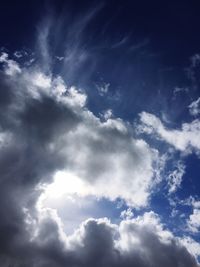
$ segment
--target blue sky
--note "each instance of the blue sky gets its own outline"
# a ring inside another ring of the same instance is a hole
[[[199,12],[200,4],[196,1],[151,1],[142,1],[138,4],[134,1],[111,1],[35,1],[16,3],[12,1],[3,1],[1,5],[0,30],[1,37],[0,44],[0,167],[1,184],[0,195],[0,241],[0,265],[4,267],[13,266],[46,267],[83,266],[135,266],[198,267],[200,258],[200,183],[199,179],[200,167],[200,65]]]

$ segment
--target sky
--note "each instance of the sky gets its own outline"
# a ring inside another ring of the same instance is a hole
[[[0,4],[0,221],[0,267],[161,267],[200,267],[200,103],[200,58],[199,18],[200,4],[198,0],[150,1],[109,0],[99,1],[75,1],[65,0],[19,1],[3,0]]]

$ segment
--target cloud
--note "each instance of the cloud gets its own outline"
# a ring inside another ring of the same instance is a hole
[[[123,199],[130,205],[137,207],[147,205],[152,190],[158,181],[157,176],[158,172],[156,166],[159,162],[158,151],[153,149],[143,140],[133,138],[128,124],[121,119],[107,117],[103,122],[86,108],[86,96],[82,91],[72,87],[67,88],[61,77],[53,77],[45,74],[35,67],[29,68],[23,70],[20,76],[13,73],[12,77],[8,82],[10,93],[14,95],[10,98],[11,106],[9,104],[6,116],[10,116],[2,119],[7,123],[13,121],[10,130],[19,145],[28,143],[32,152],[32,157],[39,160],[41,156],[48,159],[50,155],[55,162],[48,167],[42,161],[38,166],[38,173],[44,164],[47,171],[54,175],[54,172],[61,170],[72,173],[84,182],[87,193],[100,197],[106,197],[112,200],[119,198]],[[15,127],[20,127],[20,130],[16,130]],[[18,140],[19,136],[24,140]],[[37,157],[34,155],[36,149]],[[59,164],[56,166],[58,158]],[[16,88],[22,88],[17,91]],[[37,181],[40,182],[40,176]]]
[[[196,257],[199,257],[200,255],[200,246],[199,242],[196,241],[190,237],[186,236],[184,236],[184,237],[180,239],[180,241],[183,245],[187,247],[188,251]]]
[[[124,219],[131,219],[133,216],[134,215],[131,208],[129,208],[127,209],[122,211],[120,215],[121,218]]]
[[[193,152],[193,151],[197,153],[197,155],[199,154],[200,150],[200,122],[198,119],[194,120],[190,123],[183,123],[180,130],[174,129],[167,129],[163,124],[159,118],[152,114],[146,112],[142,112],[140,115],[140,119],[142,123],[143,124],[139,126],[139,132],[144,132],[150,134],[154,134],[154,133],[162,140],[163,140],[174,147],[178,150],[187,154]]]
[[[196,233],[198,233],[200,228],[200,201],[195,201],[197,200],[192,199],[191,204],[193,208],[193,213],[190,215],[188,221],[187,219],[187,224],[188,230],[195,234]]]
[[[50,44],[53,38],[58,37],[57,43],[65,43],[58,33],[61,21],[53,34],[51,20],[45,21],[41,28],[38,40],[39,58],[29,60],[22,65],[10,58],[8,54],[2,52],[0,59],[2,66],[0,73],[0,252],[0,266],[5,267],[48,267],[62,267],[119,266],[146,267],[150,265],[155,267],[198,266],[194,256],[198,253],[192,249],[190,253],[170,231],[164,229],[158,216],[153,212],[148,212],[141,216],[134,218],[132,210],[148,206],[151,195],[161,179],[159,172],[164,160],[157,150],[152,148],[147,142],[134,136],[134,130],[131,125],[122,119],[116,118],[110,109],[104,114],[104,118],[95,116],[87,107],[87,95],[82,89],[66,85],[61,75],[55,75],[53,58],[63,64],[62,69],[68,84],[73,84],[74,77],[82,77],[78,75],[91,57],[91,55],[82,39],[83,32],[87,30],[88,24],[102,5],[93,9],[66,30],[67,40],[64,57],[52,57]],[[105,198],[114,201],[119,199],[126,204],[127,210],[121,213],[122,221],[118,224],[114,224],[107,218],[96,219],[90,218],[82,222],[72,235],[66,235],[64,223],[59,216],[57,210],[43,205],[43,197],[48,193],[54,196],[67,193],[74,201],[91,196],[96,199]],[[171,188],[179,186],[180,178],[177,183],[174,174],[169,183]],[[24,61],[23,51],[14,55],[19,60]],[[110,85],[106,85],[101,91],[102,95],[106,94]],[[190,248],[192,243],[185,242]],[[58,44],[58,50],[62,50]]]
[[[111,48],[114,49],[119,48],[124,45],[129,41],[129,36],[128,35],[123,37],[118,41],[117,41],[111,45]]]
[[[3,63],[4,65],[4,70],[6,74],[11,76],[21,72],[21,70],[19,66],[16,61],[9,59],[8,58],[8,54],[4,52],[4,53],[1,54],[0,59],[0,63]]]
[[[106,95],[108,92],[110,87],[110,83],[104,83],[101,85],[96,84],[98,85],[96,85],[99,95],[102,96]]]
[[[41,258],[37,266],[60,266],[64,266],[68,265],[73,266],[114,266],[118,267],[123,266],[130,266],[145,267],[150,265],[157,267],[162,265],[168,267],[186,266],[197,267],[195,259],[186,249],[179,240],[174,238],[172,234],[164,228],[156,214],[152,212],[148,212],[143,215],[130,220],[124,220],[119,225],[113,224],[107,218],[97,219],[89,219],[83,222],[77,230],[70,236],[62,239],[62,226],[56,222],[56,215],[50,215],[40,221],[40,231],[34,240],[35,244],[43,251],[49,251],[43,255],[42,261],[47,264],[40,265]]]
[[[188,93],[189,91],[190,90],[186,87],[175,87],[173,91],[173,98],[171,99],[175,100],[177,97],[179,95],[183,93]]]
[[[197,116],[200,112],[200,98],[198,98],[198,99],[194,101],[188,106],[190,114],[194,116]]]
[[[185,165],[179,161],[177,164],[177,168],[168,175],[167,179],[169,190],[168,189],[169,194],[176,192],[179,187],[181,186],[182,178],[185,173]]]
[[[143,140],[135,140],[130,136],[124,123],[119,119],[109,119],[105,122],[101,122],[91,114],[86,113],[84,123],[80,123],[74,132],[69,135],[66,141],[66,147],[68,147],[66,153],[70,159],[69,167],[71,172],[74,173],[86,181],[88,185],[92,186],[91,193],[97,196],[104,196],[113,200],[119,197],[124,199],[129,205],[140,206],[146,205],[151,187],[157,181],[154,175],[153,164],[155,164],[157,159],[157,151],[152,150]]]
[[[184,200],[179,200],[179,204],[183,205],[188,206],[192,209],[192,213],[189,216],[189,218],[186,218],[186,224],[185,231],[193,235],[191,236],[195,236],[199,233],[200,225],[200,200],[197,199],[192,196],[191,196]]]
[[[103,3],[99,3],[92,6],[80,14],[76,13],[76,20],[67,8],[65,11],[65,15],[56,14],[56,11],[50,8],[48,11],[48,16],[45,16],[38,26],[37,39],[36,47],[35,48],[37,57],[36,58],[40,65],[44,73],[50,73],[53,69],[56,73],[59,70],[69,85],[73,85],[79,81],[85,81],[85,76],[89,77],[94,70],[97,59],[94,55],[96,48],[91,47],[91,38],[85,38],[85,33],[87,33],[88,25],[92,23],[92,21],[99,11],[100,12],[104,5]],[[52,53],[53,50],[54,56]]]
[[[188,227],[190,230],[191,231],[195,233],[198,233],[198,231],[200,227],[200,209],[194,209],[192,214],[191,214],[189,219],[188,222]]]
[[[197,90],[197,89],[199,86],[199,75],[200,59],[200,55],[198,54],[194,54],[190,59],[190,66],[186,69],[187,71],[188,78],[189,78],[192,84],[193,88],[193,89]]]
[[[83,91],[74,87],[67,87],[62,78],[49,73],[44,73],[36,63],[26,67],[22,67],[7,55],[1,56],[4,67],[0,74],[0,174],[1,185],[0,190],[0,258],[1,266],[6,267],[12,265],[17,266],[65,266],[69,259],[69,264],[71,260],[63,247],[62,233],[59,218],[53,215],[38,217],[37,202],[43,192],[42,186],[47,186],[53,182],[57,172],[70,173],[71,177],[63,176],[70,185],[76,176],[85,185],[82,189],[74,188],[78,194],[92,195],[98,198],[105,197],[112,200],[119,198],[123,199],[129,205],[139,208],[148,204],[154,186],[159,182],[157,168],[159,161],[159,154],[157,150],[153,149],[142,139],[135,139],[132,134],[131,126],[121,119],[112,117],[105,118],[103,121],[87,109],[87,96]],[[13,65],[18,66],[20,71],[10,71],[10,65],[6,63],[11,61]],[[41,225],[35,232],[35,225]],[[86,258],[91,254],[88,249],[88,254]]]

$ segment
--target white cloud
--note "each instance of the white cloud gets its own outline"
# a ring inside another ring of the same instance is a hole
[[[64,60],[64,57],[62,56],[56,56],[56,58],[59,62],[60,61]]]
[[[68,90],[68,94],[66,98],[66,102],[73,107],[73,106],[77,106],[84,107],[86,103],[87,96],[81,91],[74,87],[70,87]]]
[[[32,78],[33,85],[37,87],[43,88],[46,89],[44,88],[49,88],[51,85],[51,77],[50,77],[46,75],[41,72],[38,71],[38,72],[33,73]]]
[[[122,220],[119,225],[113,223],[107,218],[94,219],[90,218],[82,222],[80,226],[72,234],[68,236],[64,233],[62,223],[54,210],[50,209],[40,210],[39,218],[34,225],[32,239],[32,243],[43,248],[51,249],[55,246],[60,249],[55,252],[56,259],[63,259],[63,266],[70,264],[77,266],[93,266],[98,262],[99,266],[122,266],[127,265],[140,267],[147,266],[151,263],[155,267],[165,266],[176,267],[180,265],[184,267],[190,266],[194,267],[198,266],[194,258],[199,256],[199,245],[195,241],[188,237],[180,238],[176,238],[169,230],[165,229],[157,214],[151,211],[144,213],[144,215],[129,219]],[[54,258],[54,249],[51,256]],[[191,252],[189,253],[186,248]]]
[[[199,208],[195,208],[194,207],[193,212],[189,217],[188,222],[187,220],[187,224],[189,231],[190,231],[194,233],[198,233],[200,228],[200,210]]]
[[[181,204],[189,206],[192,208],[192,212],[186,222],[187,222],[187,230],[195,235],[196,234],[199,232],[200,228],[200,201],[195,199],[193,196],[191,196],[185,200],[181,201]]]
[[[21,73],[21,69],[16,61],[9,59],[8,54],[4,52],[3,52],[0,57],[0,63],[3,63],[4,65],[4,70],[7,75],[12,76],[17,75],[15,74]]]
[[[122,211],[120,215],[121,218],[124,219],[131,219],[133,216],[134,215],[131,208],[129,208],[127,209]]]
[[[200,208],[200,201],[193,197],[194,196],[189,196],[187,199],[183,200],[180,201],[180,203],[184,205],[191,206],[194,208]]]
[[[23,52],[21,51],[15,51],[14,54],[15,57],[18,58],[22,58],[23,56]]]
[[[107,94],[109,90],[110,84],[111,83],[104,83],[101,85],[96,85],[97,88],[100,95],[103,96]]]
[[[53,77],[44,73],[38,68],[29,67],[8,79],[8,103],[6,107],[6,117],[2,118],[9,121],[9,129],[11,140],[7,139],[8,144],[3,154],[5,163],[9,154],[11,159],[6,166],[11,172],[4,174],[5,182],[9,181],[9,193],[14,176],[20,188],[18,195],[8,196],[11,203],[6,216],[13,216],[20,219],[18,223],[21,249],[23,253],[23,262],[19,262],[19,266],[29,261],[27,255],[35,255],[33,261],[27,266],[94,266],[94,263],[99,262],[99,266],[125,266],[127,262],[131,266],[144,267],[150,262],[156,267],[176,267],[179,262],[183,267],[196,266],[195,260],[160,222],[159,216],[152,212],[146,213],[142,216],[134,218],[130,208],[122,214],[125,218],[118,226],[106,219],[88,219],[70,236],[65,235],[63,223],[56,210],[44,205],[42,197],[46,194],[56,197],[62,194],[70,197],[75,194],[79,200],[82,196],[92,196],[98,199],[104,197],[111,200],[122,199],[131,207],[140,208],[149,204],[149,199],[154,188],[160,180],[159,173],[164,161],[157,150],[153,149],[142,139],[137,139],[132,135],[133,129],[122,119],[109,116],[103,121],[86,108],[86,93],[74,87],[67,87],[61,77]],[[38,185],[47,186],[42,195],[34,190]],[[5,136],[5,130],[1,136],[4,142]],[[13,204],[13,199],[19,199],[19,202]],[[27,159],[27,149],[31,157]],[[31,253],[26,255],[24,248]],[[9,264],[12,265],[12,259],[9,258]],[[9,167],[15,162],[14,168]],[[154,122],[160,124],[155,118]],[[39,195],[42,196],[37,203]],[[15,248],[15,242],[11,244]],[[1,166],[5,165],[3,160]]]
[[[61,265],[52,265],[55,266],[68,266],[69,264],[73,266],[94,266],[98,261],[98,266],[116,266],[120,267],[128,265],[136,267],[141,267],[148,266],[150,262],[155,267],[165,266],[176,267],[180,265],[184,267],[197,267],[199,266],[195,260],[200,254],[200,248],[198,243],[190,237],[177,238],[168,230],[162,224],[158,215],[151,211],[147,212],[142,215],[131,219],[127,218],[118,224],[114,224],[107,218],[102,218],[98,219],[90,218],[82,222],[72,235],[67,235],[64,231],[64,226],[57,213],[54,209],[44,208],[38,211],[37,218],[29,216],[28,221],[28,226],[31,234],[30,239],[31,245],[33,246],[32,250],[36,249],[37,253],[40,251],[40,257],[35,259],[39,266],[44,266],[40,262],[45,259],[47,266],[51,266],[51,262],[56,260],[56,263],[61,261]],[[44,250],[46,253],[42,253]]]
[[[181,186],[182,178],[185,172],[185,165],[179,161],[177,164],[176,169],[169,174],[167,178],[167,179],[169,190],[168,189],[169,194],[176,192],[179,187]]]
[[[113,117],[113,113],[111,109],[109,109],[105,111],[102,116],[103,116],[104,119],[107,120]]]
[[[152,149],[142,140],[136,140],[131,137],[125,125],[121,120],[113,119],[102,122],[92,114],[85,110],[84,115],[84,120],[72,131],[63,136],[61,140],[61,151],[67,160],[66,169],[63,173],[63,180],[66,180],[66,189],[70,182],[71,176],[76,176],[79,182],[83,181],[82,187],[76,187],[72,193],[76,193],[82,195],[93,195],[97,197],[106,197],[112,200],[119,198],[124,199],[129,205],[137,207],[148,205],[148,200],[151,194],[151,191],[158,181],[156,178],[156,167],[154,170],[153,166],[158,160],[158,152]],[[69,179],[67,173],[71,173]]]
[[[157,134],[157,136],[177,149],[185,153],[190,153],[194,150],[198,155],[200,151],[200,121],[197,119],[193,121],[190,123],[183,123],[181,128],[180,130],[174,129],[167,129],[163,124],[159,118],[152,114],[146,112],[142,112],[140,115],[140,120],[141,118],[142,125],[139,126],[139,131],[141,132],[145,132],[149,134],[153,134],[153,133]]]
[[[171,215],[171,217],[176,217],[177,216],[179,212],[176,208],[172,208]]]
[[[194,208],[199,208],[200,210],[200,201],[198,201],[193,199],[192,204]]]
[[[200,256],[200,243],[196,241],[190,237],[189,236],[185,236],[182,238],[180,238],[180,242],[186,247],[187,247],[188,251],[196,257],[196,258]]]
[[[197,116],[200,112],[200,96],[198,99],[194,101],[188,106],[190,114],[194,116]]]
[[[142,236],[145,232],[148,236],[148,232],[154,233],[160,241],[164,243],[165,244],[170,243],[173,236],[171,232],[167,230],[165,230],[163,225],[161,224],[160,219],[158,215],[152,211],[149,212],[145,212],[142,216],[139,216],[135,218],[127,220],[127,219],[122,221],[119,226],[120,235],[121,239],[119,241],[118,246],[122,249],[126,251],[130,251],[131,250],[135,247],[137,247],[142,250],[143,248],[141,240]]]
[[[141,267],[148,266],[149,263],[156,267],[165,266],[176,267],[181,264],[181,266],[186,267],[190,266],[195,267],[199,266],[195,261],[194,257],[200,256],[200,248],[198,243],[194,240],[187,236],[180,238],[176,238],[162,223],[158,215],[152,211],[146,212],[142,215],[134,217],[130,208],[126,210],[122,214],[123,220],[118,224],[114,224],[107,218],[94,219],[90,218],[81,222],[80,226],[76,228],[72,234],[66,235],[63,223],[57,214],[56,210],[42,206],[38,206],[38,213],[31,216],[27,212],[28,221],[28,225],[31,235],[31,243],[35,246],[41,248],[46,251],[51,251],[51,257],[45,259],[51,262],[51,259],[55,257],[57,261],[62,259],[62,267],[70,264],[76,266],[93,266],[98,262],[99,266],[116,266],[120,267],[126,265]],[[72,208],[70,213],[74,213]]]
[[[45,101],[51,100],[60,109],[59,113],[67,113],[66,119],[62,118],[62,126],[52,127],[55,132],[55,137],[48,146],[51,152],[57,149],[62,156],[65,163],[64,168],[59,170],[70,174],[83,182],[84,187],[73,193],[91,195],[98,197],[105,197],[111,200],[115,200],[120,198],[126,201],[128,205],[138,208],[147,205],[152,191],[154,187],[159,181],[158,177],[160,169],[158,168],[160,160],[158,151],[151,148],[143,139],[135,139],[132,135],[133,129],[125,122],[119,118],[111,117],[111,111],[103,122],[85,107],[87,96],[83,91],[73,87],[67,87],[61,77],[44,74],[37,66],[21,70],[17,77],[13,76],[11,81],[21,90],[17,91],[19,104],[15,103],[16,109],[26,110],[26,102],[34,100],[41,105]],[[45,116],[54,116],[53,111],[53,107],[49,110],[44,109]],[[34,130],[40,134],[48,130],[43,128],[43,123],[40,130]],[[75,126],[71,127],[71,120],[76,121]],[[37,128],[37,121],[33,120]],[[3,60],[8,56],[3,55]],[[51,128],[47,131],[51,134]],[[57,121],[59,125],[59,117]],[[43,114],[40,114],[40,119]],[[67,180],[71,183],[70,179]],[[32,112],[31,116],[34,116]]]

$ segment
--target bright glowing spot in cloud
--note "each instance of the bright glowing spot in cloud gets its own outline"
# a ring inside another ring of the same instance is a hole
[[[83,181],[80,178],[69,172],[63,171],[59,171],[55,174],[54,181],[54,182],[46,187],[45,194],[46,197],[49,198],[59,198],[64,196],[65,195],[74,194],[78,194],[82,195],[86,194],[86,188]]]

